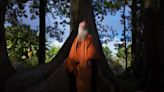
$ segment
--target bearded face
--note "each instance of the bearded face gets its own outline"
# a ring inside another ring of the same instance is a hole
[[[81,21],[83,22],[80,22],[78,30],[78,40],[81,41],[85,39],[88,33],[87,25],[85,21]]]

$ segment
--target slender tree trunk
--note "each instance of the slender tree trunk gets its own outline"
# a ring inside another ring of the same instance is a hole
[[[126,18],[125,14],[126,8],[126,0],[124,2],[123,15],[123,24],[124,28],[123,32],[124,38],[124,44],[125,52],[124,50],[125,54],[125,66],[126,64],[125,68],[126,68],[125,72],[127,73],[127,68],[128,60],[127,61],[128,57],[127,49],[128,51],[127,46],[126,33],[127,29],[126,31]]]
[[[1,0],[0,3],[1,3],[0,10],[0,92],[3,92],[3,87],[6,80],[10,77],[11,77],[11,76],[14,72],[14,71],[10,62],[7,51],[6,44],[5,30],[4,26],[5,16],[6,9],[8,2],[8,0]]]
[[[135,63],[137,61],[136,58],[136,44],[137,46],[136,42],[137,36],[136,37],[137,27],[137,13],[136,15],[137,11],[137,0],[132,0],[132,46],[131,44],[132,48],[131,46],[132,54],[132,61],[131,65],[133,68],[134,71]]]
[[[46,23],[45,19],[46,15],[45,9],[46,11],[47,0],[40,0],[40,5],[39,9],[40,13],[40,26],[39,41],[39,64],[44,64],[45,62],[45,26],[46,28],[45,21]]]

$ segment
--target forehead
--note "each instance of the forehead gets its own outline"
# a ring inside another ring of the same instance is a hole
[[[87,25],[86,21],[81,21],[79,25],[82,26],[86,26]]]

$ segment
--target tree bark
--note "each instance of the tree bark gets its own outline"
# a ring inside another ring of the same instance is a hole
[[[163,18],[162,13],[163,15],[163,10],[160,9],[161,3],[164,4],[161,2],[159,6],[159,4],[158,0],[149,0],[145,0],[144,3],[144,38],[145,55],[145,59],[144,59],[146,63],[145,65],[147,65],[145,70],[145,83],[146,87],[145,88],[145,92],[163,92],[164,90],[164,86],[163,88],[164,83],[163,74],[163,70],[164,58],[163,60],[164,54],[163,56],[164,48],[163,50],[164,42],[164,34],[163,30],[164,30],[163,26],[164,26]],[[161,0],[159,0],[159,1],[163,1]]]
[[[137,0],[132,0],[132,46],[131,44],[132,48],[131,46],[132,54],[131,52],[132,57],[132,61],[131,66],[133,67],[133,71],[134,73],[134,68],[136,64],[134,63],[138,61],[139,60],[136,60],[137,55],[136,54],[136,44],[137,46],[136,42],[137,36],[136,37],[137,29],[137,13],[136,15],[137,11]]]
[[[67,80],[65,77],[67,77],[64,72],[65,70],[63,66],[64,62],[68,55],[73,42],[75,37],[76,37],[77,33],[78,25],[77,21],[79,16],[77,15],[78,7],[77,2],[72,0],[71,1],[71,32],[69,36],[64,44],[58,53],[51,61],[49,64],[44,64],[37,67],[31,70],[24,71],[17,74],[9,80],[7,82],[5,86],[5,92],[21,92],[25,91],[28,92],[55,92],[53,91],[61,92],[65,92],[69,91],[64,88],[66,87],[69,87],[69,83],[67,86]],[[63,90],[65,89],[65,91],[62,91],[63,88]],[[30,76],[30,80],[29,78]],[[65,84],[66,86],[64,86]],[[72,4],[73,3],[75,4]],[[74,6],[75,5],[77,6]]]
[[[45,21],[46,23],[45,19],[46,15],[46,11],[44,10],[46,10],[47,0],[40,0],[40,5],[39,9],[40,13],[40,26],[39,41],[39,64],[45,64],[45,26],[46,28]]]
[[[127,68],[128,60],[128,56],[127,49],[128,51],[127,46],[126,33],[127,29],[126,31],[126,18],[125,14],[126,8],[126,0],[124,0],[124,4],[123,13],[123,24],[124,28],[123,32],[124,40],[124,44],[125,52],[124,50],[125,56],[125,73],[127,74],[128,71],[127,70],[128,66]]]
[[[142,21],[143,15],[143,11],[142,13],[143,5],[142,0],[133,0],[132,3],[132,44],[131,48],[132,52],[131,54],[132,56],[132,60],[131,64],[133,72],[133,75],[134,73],[135,77],[139,77],[143,76],[143,53],[142,55],[143,51],[143,42],[142,37],[143,33],[142,35],[143,27],[142,29],[143,19]],[[137,6],[137,4],[140,4],[140,6]]]
[[[20,72],[11,78],[6,82],[5,88],[5,92],[55,92],[53,91],[62,92],[66,92],[68,91],[67,87],[69,87],[67,76],[66,73],[64,65],[63,67],[64,62],[68,55],[74,39],[76,36],[76,31],[72,31],[70,35],[58,53],[55,57],[56,58],[53,58],[51,62],[47,64],[45,64],[38,66],[31,70],[27,70]],[[63,90],[65,91],[62,91]]]
[[[8,0],[1,0],[0,3],[1,3],[0,10],[0,92],[3,92],[3,87],[6,80],[14,73],[14,69],[13,69],[10,61],[8,55],[6,45],[6,41],[5,30],[4,26],[5,18],[5,14],[8,3]]]
[[[95,22],[95,18],[94,20],[95,17],[93,13],[92,4],[92,0],[79,0],[80,6],[79,13],[80,13],[79,15],[83,18],[87,18],[89,21],[89,34],[90,32],[93,37],[94,44],[101,58],[100,59],[97,63],[98,67],[98,69],[100,72],[98,73],[102,73],[100,75],[102,74],[102,77],[104,77],[106,81],[106,83],[111,82],[114,88],[114,90],[115,92],[119,92],[120,88],[119,90],[119,85],[118,81],[114,75],[112,70],[109,66],[106,59],[104,54],[102,48],[101,42],[100,42],[98,33]],[[85,9],[84,7],[85,5]]]

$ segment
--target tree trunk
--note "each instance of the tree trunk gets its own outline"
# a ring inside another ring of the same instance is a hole
[[[86,1],[88,0],[77,0],[75,1],[71,0],[71,25],[72,33],[71,31],[72,36],[69,36],[69,37],[62,47],[58,54],[56,56],[52,61],[56,61],[57,60],[59,62],[63,62],[67,56],[68,56],[69,52],[70,49],[74,39],[77,33],[78,25],[78,21],[84,18],[87,18],[89,21],[89,30],[94,39],[94,43],[101,58],[98,63],[99,68],[101,73],[102,73],[102,76],[106,79],[106,83],[108,81],[110,82],[114,85],[115,89],[116,92],[119,90],[119,86],[117,85],[119,85],[117,79],[114,77],[112,69],[110,68],[108,64],[102,49],[102,46],[100,42],[98,33],[95,22],[94,17],[92,6],[92,1],[90,0]],[[56,63],[58,62],[53,62]],[[59,63],[58,64],[59,66]]]
[[[164,33],[163,29],[164,30],[163,26],[164,26],[163,18],[162,13],[163,15],[163,10],[159,9],[162,8],[159,6],[163,6],[162,0],[159,0],[160,1],[162,1],[159,3],[158,0],[150,0],[145,0],[144,3],[144,35],[145,59],[146,64],[144,64],[148,66],[146,66],[145,77],[145,83],[146,87],[145,88],[145,92],[163,92],[164,90],[164,78],[163,74],[164,56],[163,52],[164,52]]]
[[[40,5],[39,9],[40,13],[40,26],[39,41],[39,58],[38,56],[39,60],[39,64],[44,64],[45,62],[45,26],[46,28],[45,21],[46,23],[45,19],[46,15],[45,9],[46,11],[47,0],[40,0]]]
[[[60,92],[66,92],[69,90],[65,91],[61,91],[70,85],[64,86],[62,86],[67,84],[67,80],[66,82],[62,82],[68,79],[64,78],[66,77],[64,70],[65,72],[65,70],[63,66],[64,62],[68,55],[73,42],[77,34],[78,25],[78,21],[82,18],[87,18],[90,20],[89,27],[91,33],[94,39],[94,42],[97,49],[101,58],[98,63],[98,68],[100,76],[98,79],[104,80],[103,81],[98,81],[101,83],[98,85],[103,86],[98,92],[108,92],[114,92],[110,90],[114,89],[110,86],[110,82],[111,82],[113,86],[114,84],[115,92],[119,92],[118,90],[119,88],[118,83],[113,75],[113,73],[108,64],[104,54],[103,53],[95,23],[92,8],[92,4],[91,0],[71,0],[71,30],[72,30],[70,35],[58,53],[52,60],[53,61],[48,64],[42,65],[32,70],[23,72],[18,74],[9,80],[6,85],[6,90],[6,92],[14,92],[12,91],[20,92],[24,91],[29,92],[55,92],[53,91]],[[7,88],[7,87],[11,87],[9,88]],[[29,78],[30,76],[30,80]]]
[[[136,54],[136,44],[137,46],[136,42],[137,36],[136,37],[137,29],[137,13],[136,15],[137,11],[137,0],[132,0],[132,46],[131,44],[132,48],[131,46],[132,54],[132,61],[131,65],[133,69],[133,73],[134,72],[134,68],[136,64],[134,63],[136,62],[139,60],[136,60],[137,55]]]
[[[23,91],[30,92],[55,92],[53,91],[60,92],[68,92],[67,87],[69,87],[69,84],[67,83],[68,79],[66,78],[64,66],[63,67],[64,62],[68,55],[73,42],[77,34],[78,25],[77,21],[79,17],[77,12],[79,7],[78,4],[78,0],[75,1],[71,0],[71,32],[69,36],[64,44],[56,56],[52,59],[50,63],[48,64],[41,65],[31,70],[21,72],[17,74],[9,80],[7,82],[5,86],[5,91],[8,92],[25,92]],[[66,91],[62,91],[62,89],[64,90]],[[65,85],[67,86],[64,86]]]
[[[126,31],[126,18],[125,14],[126,8],[126,0],[124,0],[124,4],[123,13],[123,24],[124,28],[123,32],[124,40],[124,44],[125,52],[124,50],[125,54],[125,73],[127,74],[128,71],[127,71],[128,57],[127,49],[128,51],[127,46],[126,33],[127,29]]]
[[[142,29],[143,31],[142,26],[143,22],[142,19],[143,15],[142,8],[143,10],[142,6],[143,7],[142,1],[143,2],[142,0],[133,0],[132,3],[132,47],[131,45],[132,49],[131,47],[132,51],[132,60],[131,67],[132,65],[133,74],[137,77],[141,77],[143,74],[143,53],[142,55],[143,51],[142,53],[143,49],[143,47],[142,43],[143,45],[142,36]],[[137,6],[137,4],[140,4],[140,6]]]
[[[119,90],[119,85],[117,80],[115,76],[114,77],[112,69],[109,66],[106,59],[104,54],[102,48],[101,42],[100,42],[98,33],[95,22],[92,6],[92,0],[79,0],[79,5],[80,3],[79,13],[80,13],[79,15],[83,18],[87,18],[89,21],[89,31],[93,37],[94,44],[97,49],[98,52],[101,58],[100,59],[97,63],[98,65],[98,70],[100,70],[99,74],[100,73],[101,73],[100,76],[102,73],[102,78],[103,76],[106,81],[106,83],[111,82],[114,88],[114,90],[115,92],[119,92],[120,88]],[[103,83],[102,85],[104,85]],[[107,91],[106,89],[105,91]]]
[[[4,26],[5,16],[6,9],[8,2],[8,0],[1,0],[0,3],[1,3],[0,10],[0,92],[3,92],[3,87],[5,82],[14,72],[14,71],[10,62],[7,51],[6,44],[5,30]]]

